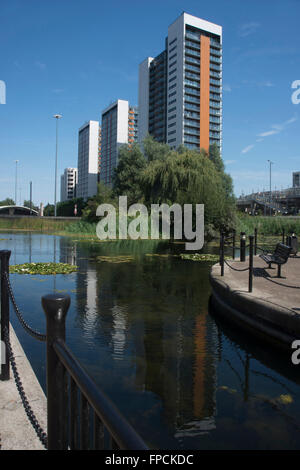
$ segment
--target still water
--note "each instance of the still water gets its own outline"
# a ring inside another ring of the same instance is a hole
[[[98,243],[65,237],[26,233],[1,233],[0,248],[12,250],[10,264],[30,262],[66,262],[78,265],[78,272],[67,275],[39,276],[11,274],[11,281],[17,302],[25,318],[32,328],[45,332],[45,317],[41,307],[41,295],[54,292],[67,293],[71,298],[71,305],[67,318],[67,343],[94,379],[133,425],[150,447],[160,449],[300,449],[300,368],[291,364],[290,356],[282,355],[220,320],[209,308],[210,286],[208,278],[211,263],[182,260],[176,256],[167,256],[183,249],[183,244],[171,247],[153,242],[118,242]],[[25,332],[12,311],[11,321],[22,345],[43,388],[45,389],[45,344],[37,342]],[[216,252],[217,248],[207,246],[205,252]]]

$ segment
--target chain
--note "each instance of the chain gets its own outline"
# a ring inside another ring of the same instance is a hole
[[[11,364],[12,369],[16,385],[18,391],[23,405],[28,418],[34,429],[43,446],[47,449],[47,436],[39,424],[35,415],[32,410],[31,406],[30,406],[23,387],[17,368],[15,358],[13,354],[11,345],[9,337],[9,332],[6,326],[4,329],[4,339],[7,347],[9,360]]]
[[[27,324],[22,315],[17,305],[9,279],[8,275],[5,271],[4,276],[8,290],[15,312],[20,322],[23,327],[27,332],[28,333],[36,339],[40,341],[46,341],[46,335],[40,333],[34,330]]]
[[[229,267],[235,271],[237,271],[241,272],[249,270],[249,267],[248,267],[244,269],[239,269],[235,268],[228,263],[224,257],[224,261],[228,267]]]

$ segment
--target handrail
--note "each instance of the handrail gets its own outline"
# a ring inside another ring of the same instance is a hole
[[[42,306],[46,315],[47,327],[47,376],[48,438],[48,450],[58,450],[75,449],[87,450],[91,447],[104,450],[104,430],[106,429],[110,437],[110,447],[132,450],[144,450],[148,449],[145,443],[107,397],[97,386],[78,361],[65,343],[65,325],[67,313],[70,305],[70,299],[69,295],[50,294],[42,297]],[[94,414],[94,446],[90,444],[91,430],[90,407]],[[78,393],[82,397],[79,404],[77,397]],[[78,434],[78,426],[80,422],[80,429]],[[102,438],[98,439],[101,433]]]
[[[59,339],[53,344],[53,348],[66,369],[72,377],[81,391],[85,396],[87,400],[92,406],[120,449],[135,450],[149,450],[144,442],[127,421],[123,417],[108,397],[97,387],[95,383],[83,368],[63,340]]]
[[[0,381],[9,380],[10,376],[9,362],[11,363],[13,374],[19,394],[28,418],[42,443],[48,450],[87,449],[97,449],[148,450],[147,445],[104,393],[97,386],[65,343],[65,321],[71,298],[67,295],[51,294],[42,297],[42,305],[47,319],[46,335],[41,334],[32,329],[25,321],[17,305],[9,279],[9,258],[12,252],[5,250],[0,250],[1,300],[0,298],[1,317],[0,340],[4,342],[6,362],[1,364],[1,372]],[[21,378],[18,371],[9,336],[9,304],[11,300],[19,320],[27,333],[31,334],[37,340],[46,341],[47,353],[47,434],[43,431],[36,418],[23,388]],[[81,396],[80,402],[76,399]],[[93,444],[90,438],[93,435]],[[93,411],[92,419],[90,411]],[[93,423],[93,434],[91,428]]]
[[[249,265],[245,268],[239,269],[232,266],[225,260],[224,253],[224,246],[225,238],[224,233],[225,232],[221,231],[220,238],[220,256],[221,276],[224,277],[224,263],[231,269],[235,271],[243,272],[245,271],[249,271],[248,288],[248,292],[252,293],[253,285],[253,263],[254,241],[255,238],[253,234],[249,236]],[[246,260],[246,234],[243,232],[241,232],[240,241],[240,261],[242,262]],[[235,241],[235,236],[234,239]]]

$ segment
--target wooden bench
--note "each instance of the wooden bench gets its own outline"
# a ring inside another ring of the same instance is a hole
[[[272,264],[277,264],[278,268],[278,272],[276,276],[281,277],[281,266],[287,262],[291,251],[293,249],[289,246],[285,245],[282,243],[278,243],[273,253],[272,254],[268,254],[264,253],[260,255],[259,256],[268,264],[270,269]]]

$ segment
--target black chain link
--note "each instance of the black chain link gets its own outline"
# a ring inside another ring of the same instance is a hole
[[[235,268],[228,263],[224,257],[224,261],[228,267],[230,267],[232,270],[241,272],[249,270],[249,265],[247,268],[243,269],[239,269]]]
[[[15,358],[13,354],[11,345],[9,337],[9,332],[6,326],[4,329],[4,340],[6,344],[8,353],[8,357],[11,364],[12,369],[16,385],[18,391],[23,405],[27,416],[43,446],[47,449],[47,435],[41,427],[29,403],[24,390],[18,371],[16,364]]]
[[[22,315],[16,303],[16,302],[10,282],[9,278],[7,273],[4,273],[4,277],[6,282],[8,291],[16,314],[20,322],[23,327],[27,332],[28,333],[36,339],[43,342],[46,341],[46,335],[38,332],[34,330],[27,324]]]

